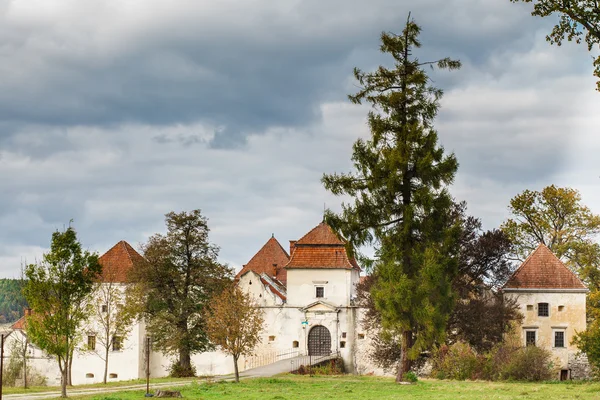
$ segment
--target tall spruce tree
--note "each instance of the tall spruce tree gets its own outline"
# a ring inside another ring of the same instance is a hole
[[[431,86],[425,67],[435,67],[452,70],[460,68],[460,62],[447,58],[424,63],[413,55],[413,50],[422,46],[418,38],[421,29],[409,16],[402,34],[382,33],[380,50],[394,57],[394,67],[390,69],[381,65],[375,72],[364,72],[355,67],[354,73],[361,90],[348,98],[357,105],[366,102],[373,106],[367,117],[371,135],[368,140],[359,139],[354,143],[352,159],[355,169],[353,173],[324,175],[322,181],[327,189],[337,195],[353,196],[353,204],[342,204],[342,214],[327,213],[328,222],[348,237],[353,251],[363,245],[373,245],[377,252],[372,265],[362,256],[362,261],[373,268],[378,278],[371,291],[375,305],[381,314],[382,336],[399,338],[402,350],[397,370],[397,381],[402,381],[413,360],[424,350],[443,337],[453,302],[452,281],[457,273],[457,242],[461,228],[451,215],[453,201],[446,188],[453,181],[458,165],[454,154],[445,155],[432,124],[438,111],[442,90]]]

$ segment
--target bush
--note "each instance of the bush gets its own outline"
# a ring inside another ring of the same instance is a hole
[[[433,355],[433,365],[432,374],[439,379],[451,379],[455,380],[478,379],[482,365],[482,358],[478,356],[476,352],[466,343],[459,342],[450,346],[444,345],[437,349]]]
[[[405,381],[413,383],[416,383],[418,380],[417,374],[412,371],[409,371],[405,373],[404,376]]]
[[[553,364],[551,360],[551,353],[547,350],[534,346],[528,346],[526,347],[517,349],[512,355],[509,362],[502,367],[500,374],[501,379],[513,380],[536,381],[550,380],[553,375]]]
[[[487,353],[479,355],[467,344],[459,342],[450,346],[442,346],[434,352],[432,359],[433,366],[432,375],[438,379],[469,380],[481,379],[494,381],[499,380],[539,381],[552,379],[553,374],[553,364],[551,360],[552,355],[549,351],[535,346],[521,347],[509,342],[497,345]]]
[[[192,377],[196,376],[196,371],[194,366],[192,365],[188,368],[181,367],[179,363],[176,360],[169,368],[169,373],[170,377],[176,377],[174,378],[185,377]]]

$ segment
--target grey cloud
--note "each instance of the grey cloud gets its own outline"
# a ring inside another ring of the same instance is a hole
[[[424,29],[423,41],[435,56],[464,55],[478,64],[501,43],[510,43],[523,33],[516,28],[531,18],[518,7],[492,5],[488,2],[459,0],[442,2],[430,0],[409,5],[387,0],[365,3],[306,1],[285,6],[261,1],[247,2],[157,2],[154,8],[127,9],[122,2],[90,2],[67,5],[50,1],[44,9],[38,10],[14,3],[5,4],[4,13],[0,12],[4,50],[0,55],[3,65],[0,83],[0,119],[18,124],[39,124],[61,126],[137,123],[163,125],[198,122],[222,127],[212,139],[215,148],[234,147],[244,142],[246,136],[277,126],[305,126],[321,119],[318,106],[322,102],[346,98],[345,83],[354,65],[370,69],[377,44],[380,30],[400,30],[409,9]]]

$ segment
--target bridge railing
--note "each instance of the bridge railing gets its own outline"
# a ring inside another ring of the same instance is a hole
[[[297,348],[293,348],[291,349],[281,350],[272,352],[259,354],[248,357],[244,360],[243,370],[246,370],[259,367],[277,362],[283,360],[293,358],[304,355],[303,349]]]
[[[328,360],[334,359],[340,357],[340,351],[334,351],[329,354],[325,355],[304,355],[290,360],[290,372],[297,371],[302,365],[307,366],[312,366]]]

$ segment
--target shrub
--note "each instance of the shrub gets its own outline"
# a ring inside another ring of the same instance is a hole
[[[172,363],[169,369],[169,375],[176,378],[181,377],[191,377],[196,376],[196,371],[194,366],[192,365],[188,368],[181,367],[179,363],[176,361]]]
[[[532,381],[540,381],[552,379],[553,374],[553,364],[551,360],[551,353],[547,350],[534,346],[528,346],[524,348],[520,348],[513,352],[509,362],[502,367],[500,374],[500,379]]]
[[[408,382],[416,383],[418,380],[417,374],[412,371],[409,371],[404,374],[404,379]]]
[[[459,342],[450,346],[444,345],[437,349],[434,353],[432,358],[433,362],[433,375],[440,379],[452,379],[457,380],[478,379],[482,364],[482,358],[478,356],[474,350],[466,343]]]

